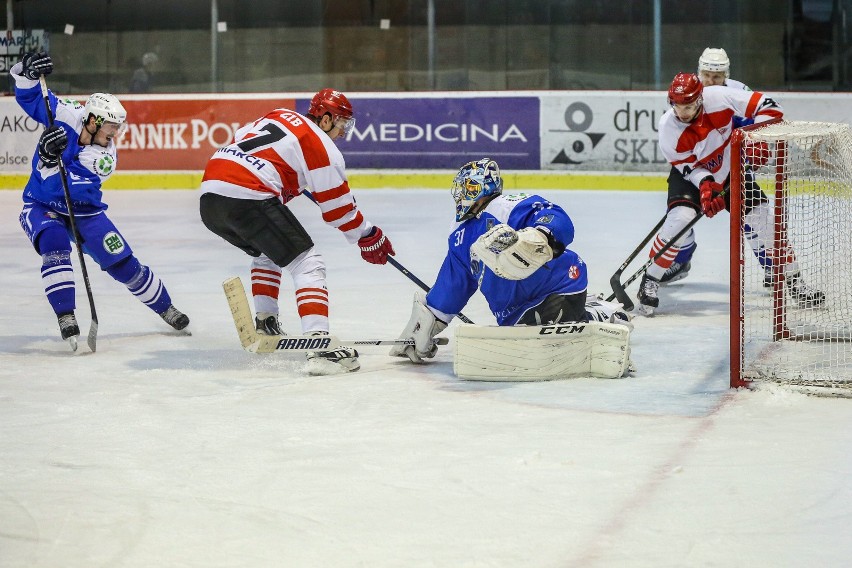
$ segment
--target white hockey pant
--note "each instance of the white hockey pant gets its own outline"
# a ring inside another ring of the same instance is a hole
[[[697,211],[691,207],[677,206],[669,210],[663,225],[654,240],[650,254],[652,258],[690,222],[696,217]],[[660,280],[665,272],[671,265],[680,250],[692,246],[695,242],[695,235],[694,230],[690,229],[663,254],[653,263],[648,268],[646,272],[648,276]]]
[[[783,275],[788,276],[798,272],[798,264],[791,249],[776,254],[773,250],[774,231],[772,220],[772,209],[770,203],[762,203],[752,208],[745,217],[743,224],[743,235],[764,270],[770,270],[776,260],[783,266]]]

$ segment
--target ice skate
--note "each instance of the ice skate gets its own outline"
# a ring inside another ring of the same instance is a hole
[[[799,307],[804,308],[818,307],[824,303],[825,295],[822,291],[815,289],[809,286],[802,281],[800,272],[796,272],[786,278],[787,289],[790,296],[798,302]]]
[[[57,315],[62,339],[67,340],[73,352],[77,350],[78,340],[80,333],[79,327],[74,312],[69,313],[61,314]]]
[[[277,335],[284,335],[281,329],[279,320],[277,314],[262,312],[257,312],[255,319],[256,329],[257,333],[270,336]]]
[[[645,274],[644,274],[640,285],[640,289],[637,298],[639,302],[637,309],[640,315],[648,316],[652,316],[659,304],[658,291],[660,285],[660,281]]]
[[[306,355],[307,360],[306,371],[311,375],[315,376],[337,374],[344,372],[352,372],[360,369],[360,364],[358,360],[358,354],[355,349],[346,347],[339,347],[331,351],[324,351],[308,352]],[[323,331],[308,332],[308,335],[328,335],[328,333]]]
[[[587,321],[596,321],[619,324],[633,330],[634,327],[630,320],[632,316],[623,310],[622,304],[614,302],[609,302],[601,298],[588,294],[585,306]]]
[[[188,325],[190,320],[187,316],[178,310],[172,305],[163,312],[159,314],[162,319],[174,329],[180,331],[185,329]]]
[[[682,264],[674,261],[671,266],[666,271],[660,280],[660,283],[664,285],[679,281],[687,277],[691,267],[691,262],[689,261]]]

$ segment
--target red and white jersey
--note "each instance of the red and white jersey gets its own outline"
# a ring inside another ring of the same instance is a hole
[[[372,224],[364,219],[355,202],[347,181],[344,158],[332,139],[308,118],[292,110],[282,108],[274,110],[263,117],[238,129],[231,144],[217,150],[208,162],[202,180],[201,191],[239,199],[265,200],[275,196],[285,204],[306,190],[310,190],[314,200],[319,206],[325,222],[341,231],[351,244],[372,230]]]
[[[681,122],[670,108],[659,120],[659,144],[662,153],[671,164],[696,186],[706,177],[711,176],[719,183],[724,184],[730,173],[730,143],[733,131],[733,121],[735,116],[753,120],[756,124],[783,116],[783,110],[773,99],[760,92],[753,92],[726,86],[710,86],[703,89],[703,109],[698,117],[691,123]]]
[[[748,86],[741,82],[737,80],[727,78],[723,84],[723,86],[749,91],[752,91]]]

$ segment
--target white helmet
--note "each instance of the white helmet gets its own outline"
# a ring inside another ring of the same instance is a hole
[[[88,99],[85,105],[86,121],[91,114],[95,116],[97,125],[101,125],[105,122],[110,122],[120,124],[124,124],[126,117],[126,111],[117,98],[113,95],[105,93],[94,93]]]
[[[730,61],[724,49],[720,48],[711,48],[707,47],[703,52],[698,61],[698,71],[719,72],[724,73],[726,78],[729,77]]]

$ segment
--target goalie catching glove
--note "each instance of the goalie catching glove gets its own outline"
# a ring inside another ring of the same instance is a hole
[[[510,280],[521,280],[526,278],[547,262],[553,259],[553,251],[545,234],[534,227],[528,227],[518,231],[505,224],[499,224],[481,236],[477,240],[471,247],[471,251],[490,269],[499,277]]]
[[[438,350],[433,338],[447,327],[447,323],[437,319],[435,315],[427,306],[425,296],[422,292],[415,292],[412,312],[410,320],[401,334],[399,339],[414,339],[415,345],[408,345],[394,346],[390,352],[390,356],[407,357],[414,363],[423,363],[425,358],[433,358]]]

